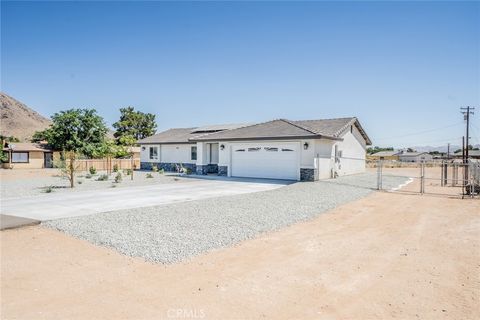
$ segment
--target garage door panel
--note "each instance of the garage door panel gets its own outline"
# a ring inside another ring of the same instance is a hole
[[[260,143],[258,144],[236,144],[232,145],[232,176],[243,177],[271,178],[276,179],[288,179],[295,180],[298,178],[299,164],[299,145],[295,143]]]

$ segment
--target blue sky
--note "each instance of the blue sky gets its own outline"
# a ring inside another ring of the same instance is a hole
[[[1,90],[47,116],[70,107],[94,107],[110,125],[119,117],[118,108],[129,105],[157,115],[159,131],[170,127],[184,127],[218,123],[255,122],[277,118],[308,119],[357,116],[376,145],[393,145],[398,146],[459,144],[464,131],[459,106],[477,105],[477,113],[473,118],[472,135],[476,144],[480,142],[480,2],[81,2],[1,2]]]

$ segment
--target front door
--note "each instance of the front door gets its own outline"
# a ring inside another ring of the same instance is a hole
[[[47,168],[53,168],[53,153],[49,152],[45,152],[44,155],[44,167]]]

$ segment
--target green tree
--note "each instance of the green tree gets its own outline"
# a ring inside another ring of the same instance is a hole
[[[17,137],[11,136],[6,136],[0,135],[0,140],[8,142],[20,142],[20,141]]]
[[[102,117],[98,115],[94,109],[72,109],[56,113],[52,117],[52,123],[50,127],[41,133],[52,149],[62,150],[68,160],[68,172],[71,188],[75,186],[74,182],[75,172],[75,159],[81,154],[91,157],[101,149],[105,142],[105,137],[108,129],[106,127]]]
[[[394,148],[392,147],[380,147],[376,146],[374,147],[368,147],[366,151],[367,151],[367,154],[373,154],[382,151],[394,151]]]
[[[121,145],[130,146],[132,141],[136,141],[155,134],[157,126],[155,120],[155,115],[153,114],[137,111],[132,107],[125,108],[121,108],[120,111],[121,115],[119,120],[112,125],[116,130],[114,134],[117,144]]]

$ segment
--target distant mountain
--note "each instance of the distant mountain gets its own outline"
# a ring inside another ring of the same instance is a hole
[[[3,136],[13,136],[23,141],[29,141],[34,133],[36,131],[43,130],[51,124],[51,121],[30,108],[24,104],[11,97],[4,93],[0,92],[0,134]]]

